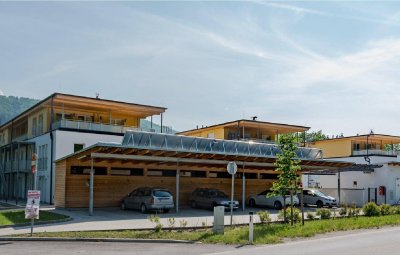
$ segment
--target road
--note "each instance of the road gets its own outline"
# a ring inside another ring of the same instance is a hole
[[[94,254],[98,255],[121,254],[139,254],[143,255],[152,254],[197,255],[205,254],[212,255],[242,255],[246,254],[257,255],[283,255],[308,255],[313,254],[336,255],[372,255],[399,254],[400,246],[400,227],[388,227],[388,228],[351,232],[331,234],[330,235],[275,245],[261,246],[250,246],[238,247],[227,245],[185,244],[136,243],[66,242],[0,242],[0,254],[6,254],[10,255],[19,254],[41,255],[46,254]]]

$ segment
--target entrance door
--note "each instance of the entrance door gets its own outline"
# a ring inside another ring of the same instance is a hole
[[[400,179],[398,179],[400,178],[396,179],[396,188],[395,192],[396,196],[396,204],[399,204],[400,202]]]

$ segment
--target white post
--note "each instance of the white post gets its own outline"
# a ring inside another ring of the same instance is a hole
[[[93,194],[94,176],[93,159],[94,158],[91,158],[91,162],[90,177],[90,181],[89,186],[90,190],[89,199],[89,215],[92,216],[93,214]]]
[[[230,219],[230,224],[232,227],[233,223],[233,206],[234,190],[234,174],[232,174],[232,178],[231,191],[231,196],[230,211],[231,216]]]
[[[245,191],[246,186],[245,183],[245,172],[244,170],[245,166],[243,161],[243,169],[242,184],[242,211],[245,211],[245,202],[246,204]]]
[[[37,190],[37,168],[36,168],[38,165],[38,159],[36,155],[35,164],[35,169],[36,167],[34,174],[34,190]],[[31,231],[30,235],[33,236],[34,220],[34,218],[32,218],[31,221]]]
[[[254,212],[250,211],[252,212],[249,212],[249,218],[250,216],[249,223],[249,243],[252,244],[253,242],[253,234],[254,230],[253,221],[253,216]]]

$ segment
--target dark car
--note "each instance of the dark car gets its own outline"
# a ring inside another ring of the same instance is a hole
[[[221,191],[216,189],[199,188],[192,192],[190,199],[190,203],[192,208],[206,208],[211,209],[215,207],[216,206],[224,206],[226,210],[230,208],[231,200],[225,193]],[[233,209],[237,209],[239,206],[239,202],[235,200],[233,200]]]
[[[161,211],[167,212],[174,207],[174,202],[172,194],[168,190],[163,188],[158,188],[143,187],[136,189],[130,193],[122,200],[121,205],[121,209],[125,210],[126,209],[135,209],[139,210],[143,213],[150,211]]]

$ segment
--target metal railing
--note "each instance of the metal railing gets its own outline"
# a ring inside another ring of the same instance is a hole
[[[375,155],[390,156],[396,156],[400,155],[400,151],[388,151],[376,149],[370,149],[368,150],[353,150],[352,155],[355,156]]]
[[[31,161],[29,160],[21,160],[17,161],[13,160],[14,161],[6,161],[3,167],[4,167],[3,171],[6,173],[13,172],[27,172],[31,171]]]

